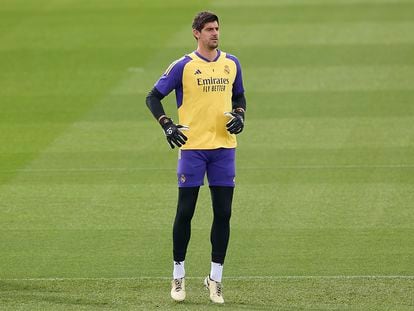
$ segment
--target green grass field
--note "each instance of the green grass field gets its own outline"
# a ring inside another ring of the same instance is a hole
[[[174,304],[169,297],[172,264],[171,235],[177,195],[175,171],[177,152],[169,149],[161,130],[145,106],[144,99],[153,84],[171,62],[196,48],[191,32],[191,21],[196,12],[203,9],[214,10],[221,18],[221,48],[239,57],[243,68],[248,108],[246,128],[239,138],[237,185],[233,208],[231,240],[224,272],[225,310],[414,310],[414,1],[394,0],[228,0],[224,1],[2,0],[0,7],[0,310],[215,309],[202,286],[202,277],[209,273],[210,259],[209,231],[212,217],[208,187],[202,188],[193,224],[193,233],[186,262],[188,299],[184,304]],[[176,117],[174,95],[165,100],[166,112]]]

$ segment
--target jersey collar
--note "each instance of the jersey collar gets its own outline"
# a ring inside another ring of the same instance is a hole
[[[210,61],[210,60],[204,57],[196,51],[194,51],[195,55],[196,55],[203,60],[207,62],[216,62],[220,56],[221,54],[221,52],[218,48],[217,51],[217,55],[214,60]]]

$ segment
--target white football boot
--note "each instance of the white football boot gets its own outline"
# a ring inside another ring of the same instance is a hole
[[[214,303],[222,304],[224,303],[224,299],[222,294],[222,284],[211,279],[209,278],[211,277],[207,276],[204,281],[204,283],[205,287],[209,290],[210,296],[210,300]]]
[[[181,279],[176,279],[172,280],[172,284],[171,295],[172,299],[178,302],[184,301],[186,296],[185,287],[185,279],[183,278],[179,278]]]

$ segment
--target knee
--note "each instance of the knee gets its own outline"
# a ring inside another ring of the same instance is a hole
[[[227,223],[230,221],[231,215],[231,208],[229,205],[228,207],[222,208],[219,209],[219,208],[214,209],[214,221],[222,223]]]
[[[192,218],[194,213],[194,208],[193,208],[190,206],[186,205],[182,205],[178,204],[177,208],[176,219],[181,222],[187,222],[191,221]]]

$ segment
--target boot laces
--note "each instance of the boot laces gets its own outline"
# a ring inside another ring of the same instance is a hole
[[[216,292],[218,296],[221,296],[222,294],[222,284],[218,282],[216,284]]]
[[[182,288],[182,281],[179,279],[174,279],[175,287],[175,291],[177,291],[177,292],[181,290]]]

